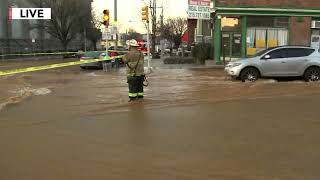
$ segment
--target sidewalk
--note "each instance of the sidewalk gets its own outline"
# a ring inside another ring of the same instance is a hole
[[[209,68],[220,69],[224,69],[224,65],[216,65],[213,60],[212,63],[200,64],[164,64],[164,59],[170,56],[166,56],[159,59],[151,59],[151,60],[150,64],[153,69],[199,69],[203,68],[205,69]],[[145,64],[147,67],[147,57],[145,57]]]

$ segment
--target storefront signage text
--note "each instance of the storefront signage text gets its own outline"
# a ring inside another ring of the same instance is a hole
[[[188,12],[188,18],[191,19],[208,19],[206,20],[210,19],[210,10],[209,6],[203,6],[193,5],[189,5]]]

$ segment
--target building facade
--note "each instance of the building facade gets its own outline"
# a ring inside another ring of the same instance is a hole
[[[215,11],[213,20],[214,22],[213,38],[212,42],[215,48],[214,56],[217,64],[221,64],[223,59],[228,60],[232,60],[232,58],[244,57],[253,55],[259,50],[276,46],[291,45],[295,45],[312,46],[318,48],[320,47],[320,1],[312,0],[213,0],[213,8]]]

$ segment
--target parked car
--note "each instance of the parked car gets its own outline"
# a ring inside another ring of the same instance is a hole
[[[106,52],[100,51],[89,51],[91,52],[87,52],[80,58],[80,62],[82,60],[95,59],[104,58],[102,57],[106,56]],[[79,66],[83,69],[87,69],[91,68],[102,69],[103,67],[101,60],[100,62],[96,62],[84,64],[82,64]]]
[[[80,50],[79,51],[72,53],[65,54],[64,53],[63,58],[67,59],[68,58],[82,58],[80,57],[84,55],[84,52]]]
[[[258,52],[254,57],[246,58],[231,62],[226,65],[225,70],[226,74],[235,78],[239,78],[243,81],[255,81],[262,77],[303,77],[307,81],[320,81],[320,53],[318,49],[308,47],[298,46],[283,46],[279,47],[271,48]]]
[[[120,51],[118,53],[122,55],[122,54],[126,54],[128,50],[129,49],[124,48],[126,47],[120,46],[116,46],[118,47],[112,46],[107,49],[111,51],[113,50],[118,51]]]
[[[118,55],[123,55],[127,54],[128,50],[129,49],[124,48],[126,47],[120,46],[116,46],[118,47],[112,46],[107,49],[110,51],[116,51]],[[123,58],[119,59],[120,63],[120,64],[124,64],[123,60],[121,59]]]

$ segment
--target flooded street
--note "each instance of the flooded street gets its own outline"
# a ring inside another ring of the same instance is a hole
[[[261,80],[255,83],[244,83],[226,78],[222,69],[197,68],[193,69],[181,68],[155,68],[153,73],[147,76],[150,84],[145,90],[146,96],[144,102],[128,103],[125,69],[107,73],[100,71],[84,71],[77,67],[71,67],[38,72],[0,77],[0,180],[29,180],[40,179],[53,180],[108,179],[112,180],[121,179],[139,180],[143,179],[162,180],[200,180],[204,179],[233,180],[319,180],[320,145],[318,141],[320,125],[319,111],[320,91],[320,83],[308,83],[298,80],[291,81]],[[19,66],[13,63],[9,68]]]

